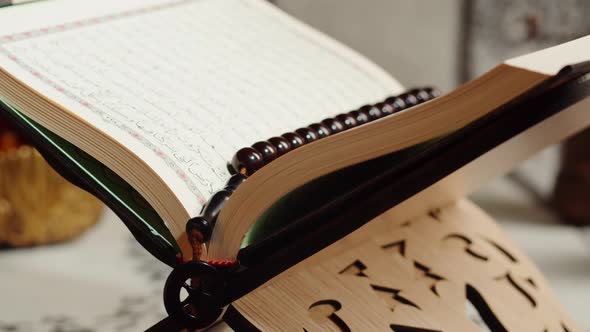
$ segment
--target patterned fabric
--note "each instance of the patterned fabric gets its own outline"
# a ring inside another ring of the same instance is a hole
[[[106,211],[96,228],[90,230],[79,239],[72,242],[53,246],[28,249],[0,251],[0,315],[0,332],[25,331],[55,332],[136,331],[147,328],[166,316],[162,302],[163,284],[171,269],[156,259],[141,247],[112,212]]]

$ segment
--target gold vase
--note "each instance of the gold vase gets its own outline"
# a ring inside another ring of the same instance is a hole
[[[29,146],[22,146],[8,151],[0,151],[0,245],[14,247],[31,246],[59,242],[72,239],[96,223],[101,213],[102,203],[91,195],[69,183],[53,170],[36,150]]]

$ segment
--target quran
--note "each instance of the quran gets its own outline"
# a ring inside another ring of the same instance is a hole
[[[408,89],[363,56],[299,22],[262,0],[86,1],[61,0],[41,2],[0,9],[0,92],[3,114],[28,137],[54,168],[70,181],[94,194],[115,211],[140,243],[162,262],[179,269],[168,289],[181,288],[195,270],[224,293],[217,298],[212,290],[198,306],[199,327],[207,326],[221,315],[221,308],[253,290],[276,275],[358,229],[386,211],[412,219],[432,208],[458,201],[491,177],[504,173],[535,152],[588,126],[587,106],[590,36],[509,60],[445,95],[429,86]],[[166,307],[173,318],[191,326],[194,317],[175,302],[174,296],[165,296]]]

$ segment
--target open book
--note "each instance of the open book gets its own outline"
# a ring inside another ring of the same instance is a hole
[[[549,49],[506,61],[482,76],[439,98],[431,89],[419,89],[403,96],[404,88],[388,74],[358,54],[293,19],[262,0],[182,0],[102,1],[56,0],[0,9],[0,97],[4,104],[4,113],[29,133],[48,160],[68,178],[97,195],[116,211],[142,244],[163,261],[173,265],[174,257],[229,263],[235,262],[240,249],[260,242],[300,219],[304,219],[363,183],[375,183],[375,177],[418,158],[439,154],[446,143],[480,125],[517,111],[514,106],[544,96],[577,78],[576,84],[583,84],[587,66],[578,64],[590,60],[590,38],[584,38]],[[291,135],[291,142],[300,146],[261,166],[265,152],[236,155],[240,149],[315,123],[312,136],[328,136],[321,139]],[[524,113],[532,122],[505,131],[514,137],[557,111],[535,118]],[[414,188],[404,188],[404,201],[453,172],[449,172]],[[210,218],[193,227],[197,232],[186,237],[187,222],[204,213]],[[343,116],[338,123],[321,121],[341,114],[360,116],[350,125]],[[574,95],[559,109],[584,102],[586,96]],[[550,134],[560,138],[574,132],[570,127]],[[482,149],[481,154],[503,142],[499,138]],[[519,151],[511,165],[533,152]],[[380,114],[374,120],[360,121],[372,111]],[[501,167],[487,172],[480,180],[502,171]],[[457,192],[458,196],[474,188],[466,184]],[[220,198],[212,195],[225,188],[225,195]],[[202,211],[212,196],[210,210]],[[233,171],[239,174],[227,185]],[[405,106],[395,106],[400,97]],[[363,225],[358,222],[348,232]]]

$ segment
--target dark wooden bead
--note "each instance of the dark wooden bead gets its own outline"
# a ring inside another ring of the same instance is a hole
[[[308,143],[312,142],[318,139],[318,137],[315,131],[309,128],[300,128],[295,131],[295,132],[305,139],[304,140]]]
[[[276,136],[278,137],[273,137],[267,140],[276,148],[279,157],[283,155],[291,150],[291,146],[289,142],[284,137],[280,137]]]
[[[230,175],[238,174],[237,173],[237,172],[234,168],[231,162],[228,162],[226,165],[226,167]]]
[[[412,107],[418,104],[419,104],[419,102],[415,95],[410,93],[405,93],[399,96],[399,97],[403,99],[407,107]]]
[[[262,156],[265,163],[266,164],[267,164],[274,160],[279,156],[277,150],[275,146],[269,142],[265,141],[260,141],[251,146],[258,151]]]
[[[394,112],[398,112],[403,110],[407,108],[407,106],[404,100],[401,98],[397,96],[392,96],[394,97],[387,98],[385,101],[386,103],[390,105],[394,108]]]
[[[334,118],[344,124],[345,129],[349,129],[354,127],[357,126],[357,122],[353,115],[347,114],[339,114]]]
[[[369,122],[369,118],[367,114],[363,113],[358,110],[357,110],[347,113],[354,118],[358,126],[366,123]]]
[[[329,128],[331,133],[335,134],[344,130],[345,128],[344,124],[341,122],[335,119],[331,118],[326,118],[328,119],[324,119],[321,123]]]
[[[296,133],[290,132],[282,135],[282,137],[286,139],[290,144],[291,148],[291,150],[293,150],[302,146],[306,143],[305,139],[298,134]]]
[[[387,103],[383,102],[377,104],[374,106],[381,110],[383,116],[385,116],[390,115],[395,113],[395,110],[393,106]]]
[[[309,128],[313,130],[316,134],[319,140],[320,139],[329,136],[331,133],[329,129],[329,128],[322,124],[316,123],[309,125]]]
[[[231,196],[232,192],[228,190],[221,190],[212,195],[206,205],[202,208],[201,216],[209,222],[212,227],[213,227],[218,216],[221,210],[229,198]]]
[[[230,177],[230,178],[226,184],[225,188],[224,189],[229,191],[233,193],[247,178],[245,175],[241,174],[235,174]]]
[[[431,87],[427,87],[422,90],[424,90],[430,95],[431,99],[433,99],[439,97],[441,94],[440,90]]]
[[[373,105],[365,105],[359,109],[360,112],[365,114],[369,117],[369,121],[373,121],[378,119],[382,117],[384,115],[383,114],[380,109],[376,107]]]
[[[186,227],[186,232],[189,240],[195,230],[200,233],[202,242],[206,242],[210,239],[212,232],[213,228],[210,222],[201,216],[197,216],[199,217],[192,218],[187,222]]]
[[[232,160],[232,165],[236,172],[238,173],[250,175],[252,174],[264,166],[263,156],[256,150],[250,147],[246,147],[239,150],[234,156]]]
[[[359,111],[361,114],[365,115],[369,122],[373,120],[369,115],[369,111],[372,106],[368,105],[367,105],[360,108]]]
[[[426,89],[422,89],[418,88],[419,89],[413,89],[409,92],[412,94],[416,97],[419,103],[422,103],[431,100],[432,98],[430,94]]]
[[[383,114],[380,108],[373,106],[369,111],[369,115],[371,119],[375,119],[375,120],[380,118],[383,117]]]

